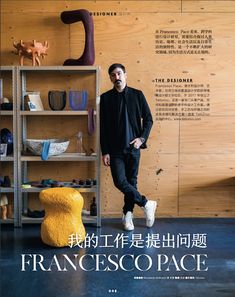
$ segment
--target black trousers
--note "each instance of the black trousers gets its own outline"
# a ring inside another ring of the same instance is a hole
[[[133,152],[124,153],[110,154],[110,164],[112,176],[114,184],[124,195],[124,200],[123,213],[125,214],[129,211],[133,212],[135,204],[141,207],[145,206],[147,201],[146,197],[140,194],[137,189],[137,180],[139,165],[140,157],[140,153],[138,149],[137,151]]]

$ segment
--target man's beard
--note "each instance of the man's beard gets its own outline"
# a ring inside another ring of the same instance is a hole
[[[121,84],[123,82],[121,80],[117,80],[116,79],[115,84]]]

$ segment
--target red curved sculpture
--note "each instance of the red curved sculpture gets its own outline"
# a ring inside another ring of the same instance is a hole
[[[80,10],[66,11],[62,12],[61,15],[61,19],[63,23],[67,24],[71,24],[80,21],[82,21],[83,24],[85,29],[85,45],[83,53],[80,58],[76,59],[69,59],[65,60],[63,65],[93,65],[95,60],[94,38],[94,28],[93,19],[89,12],[90,11],[88,11],[84,9],[78,9]]]

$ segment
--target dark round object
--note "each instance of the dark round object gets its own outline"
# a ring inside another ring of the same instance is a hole
[[[91,186],[92,184],[92,180],[90,179],[86,179],[85,183],[87,186]]]
[[[9,155],[13,153],[13,136],[10,130],[6,128],[2,128],[4,129],[1,129],[0,134],[0,143],[4,143],[7,144],[7,155]]]
[[[11,187],[11,181],[9,176],[4,176],[4,181],[3,179],[2,187]]]
[[[55,181],[56,182],[51,183],[51,187],[53,188],[56,187],[60,187],[61,186],[59,182]]]
[[[3,103],[2,102],[1,107],[0,109],[3,110],[13,110],[13,103]]]
[[[84,186],[85,184],[85,180],[79,180],[79,185]]]
[[[48,102],[51,109],[56,111],[65,109],[66,103],[66,91],[49,91],[48,94]]]

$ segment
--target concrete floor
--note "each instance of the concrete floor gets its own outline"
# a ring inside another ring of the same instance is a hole
[[[19,229],[6,225],[1,225],[1,274],[0,278],[1,286],[1,297],[94,297],[116,296],[125,297],[138,297],[142,296],[149,297],[199,297],[203,296],[210,297],[235,297],[235,219],[158,219],[152,229],[145,229],[143,219],[135,219],[135,230],[131,232],[123,232],[120,220],[114,219],[103,219],[102,228],[97,229],[91,226],[86,226],[87,233],[96,235],[100,242],[99,247],[81,248],[77,246],[70,248],[54,248],[44,245],[40,238],[40,225],[26,225]],[[33,258],[26,256],[25,261],[25,271],[21,271],[22,267],[22,254],[30,254],[38,259],[38,253],[43,259],[42,266],[36,265],[37,271],[32,271]],[[205,233],[206,241],[203,247],[192,247],[192,243],[196,243],[197,236]],[[100,271],[82,271],[79,261],[74,262],[74,253],[80,259],[86,254],[82,263],[85,269],[95,269],[96,265]],[[200,271],[192,270],[197,268],[193,257],[199,254],[206,254],[208,258],[201,256]],[[127,244],[122,248],[110,247],[114,245],[119,237],[119,244],[122,237]],[[146,238],[151,236],[157,247],[147,247]],[[70,258],[77,266],[75,271],[73,266],[64,260],[63,254]],[[98,254],[106,254],[96,263],[93,257]],[[111,259],[116,263],[108,262],[107,258],[109,254],[114,254]],[[138,247],[130,247],[133,240]],[[101,271],[108,266],[111,271]],[[51,266],[51,271],[43,271],[42,268],[47,269]],[[105,245],[105,237],[108,241],[105,248],[100,245]],[[176,244],[175,248],[165,246]],[[166,263],[160,266],[158,260]],[[65,269],[66,266],[68,271],[57,271]],[[206,268],[207,266],[209,271],[201,271]],[[123,255],[122,262],[118,261]],[[133,257],[137,264],[134,265]],[[168,234],[171,240],[167,240]],[[193,271],[185,271],[184,268]],[[176,245],[181,242],[180,247]],[[55,254],[54,263],[52,259]],[[185,256],[184,261],[180,259]]]

